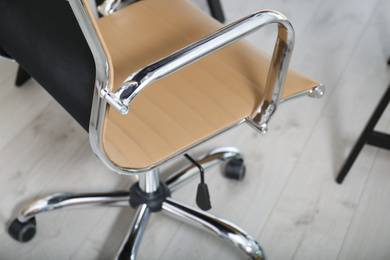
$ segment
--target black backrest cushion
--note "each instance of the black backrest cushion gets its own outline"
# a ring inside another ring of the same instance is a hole
[[[2,50],[0,46],[0,56],[7,58],[11,58],[3,49]]]
[[[82,127],[88,131],[95,77],[95,67],[93,57],[68,2],[64,0],[0,0],[0,47],[13,58],[59,102],[79,123]]]

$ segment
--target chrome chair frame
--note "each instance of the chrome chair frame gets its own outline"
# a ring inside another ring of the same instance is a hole
[[[154,63],[149,65],[130,75],[116,92],[109,90],[110,72],[109,63],[83,0],[68,0],[89,45],[95,60],[96,70],[96,77],[89,131],[90,143],[93,151],[108,168],[120,174],[128,175],[138,181],[135,185],[146,195],[156,193],[161,186],[158,167],[184,153],[195,146],[216,136],[243,122],[247,123],[261,133],[266,133],[268,124],[279,103],[286,101],[281,99],[285,79],[294,43],[294,30],[288,20],[282,15],[273,11],[266,11],[258,12],[229,25],[206,37]],[[272,57],[263,99],[258,108],[251,116],[195,145],[181,151],[161,162],[145,169],[133,169],[123,168],[117,165],[109,159],[104,150],[102,141],[103,123],[108,103],[122,114],[126,114],[131,108],[131,103],[143,89],[152,83],[167,76],[216,51],[227,46],[267,25],[278,23],[278,36],[276,41],[274,53]],[[161,203],[161,212],[209,232],[232,244],[251,259],[265,259],[264,253],[258,243],[248,234],[233,224],[212,215],[185,205],[174,200],[168,194]],[[116,191],[101,193],[58,193],[41,198],[31,203],[23,209],[16,219],[21,223],[26,223],[40,213],[67,208],[97,206],[128,206],[132,194],[128,191]],[[136,212],[127,234],[115,258],[120,259],[135,259],[139,244],[152,211],[147,204],[141,203],[136,207]],[[235,148],[227,147],[214,150],[202,156],[197,160],[204,169],[234,158],[243,158],[242,153]],[[162,182],[171,193],[198,174],[199,170],[194,165],[190,164],[175,172]],[[307,95],[313,97],[321,97],[324,93],[324,87],[320,85],[311,90],[300,93],[294,96]],[[119,1],[113,0],[111,4],[115,4]]]
[[[246,232],[237,226],[227,221],[195,208],[186,205],[168,197],[162,204],[162,213],[208,232],[220,238],[236,247],[251,259],[265,259],[264,253],[258,243]],[[57,193],[43,197],[34,201],[29,204],[18,214],[17,219],[20,223],[28,223],[28,221],[34,219],[37,215],[62,209],[85,208],[101,206],[129,207],[130,195],[129,191],[123,190],[121,191],[77,193],[65,192],[61,193]],[[135,259],[137,254],[140,242],[151,213],[146,204],[142,204],[137,207],[128,231],[114,259]],[[230,160],[234,158],[243,158],[243,154],[237,149],[233,147],[221,147],[213,150],[199,157],[197,161],[205,170],[211,167]],[[199,174],[199,170],[193,164],[189,164],[169,175],[164,181],[169,190],[173,192],[191,180]],[[147,193],[151,193],[157,189],[158,178],[159,174],[158,170],[154,170],[141,175],[139,183]]]
[[[68,0],[90,47],[94,57],[96,66],[96,79],[89,131],[90,141],[93,151],[108,168],[120,174],[128,175],[149,171],[175,158],[203,142],[208,140],[244,122],[247,123],[261,133],[266,133],[268,129],[268,123],[280,102],[284,84],[294,43],[294,30],[289,21],[281,14],[274,11],[261,11],[235,22],[200,40],[180,50],[133,73],[129,72],[130,76],[126,79],[118,90],[113,92],[109,89],[110,75],[109,63],[92,22],[89,17],[87,8],[81,0]],[[258,108],[251,116],[188,148],[179,152],[160,162],[147,168],[141,169],[124,168],[117,165],[108,158],[104,151],[102,140],[103,125],[107,103],[124,115],[128,113],[131,104],[140,92],[149,85],[205,57],[210,54],[239,40],[267,25],[278,23],[278,35],[275,45],[274,53],[271,60],[263,99]],[[309,91],[305,91],[295,96],[307,95],[318,98],[324,94],[324,87],[321,85]]]

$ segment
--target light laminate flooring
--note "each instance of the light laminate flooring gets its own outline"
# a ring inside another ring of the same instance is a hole
[[[390,81],[390,68],[385,64],[390,54],[390,1],[386,0],[290,0],[222,0],[228,23],[258,10],[267,9],[278,10],[287,16],[295,28],[296,40],[291,66],[327,86],[327,94],[320,100],[304,98],[283,104],[273,118],[268,135],[260,136],[246,125],[242,125],[195,149],[192,154],[197,155],[219,146],[234,145],[246,153],[247,175],[241,182],[224,179],[217,168],[207,171],[206,179],[210,190],[213,207],[210,212],[240,226],[257,239],[270,259],[390,259],[390,152],[369,146],[365,146],[342,186],[333,180]],[[17,67],[15,63],[0,60],[0,259],[111,259],[120,245],[133,213],[132,209],[112,208],[77,209],[43,214],[37,218],[38,230],[36,237],[29,243],[21,244],[11,239],[5,231],[9,222],[27,201],[58,191],[85,191],[127,189],[132,180],[106,170],[90,150],[87,133],[33,80],[28,81],[23,88],[15,88],[13,84]],[[160,214],[155,214],[151,218],[139,251],[139,259],[246,259],[232,247],[207,234]],[[269,51],[273,46],[274,28],[267,28],[249,39],[253,43]],[[174,198],[194,206],[196,180],[173,194]],[[390,109],[386,110],[378,126],[378,130],[390,132]],[[207,10],[204,2],[199,0],[196,4]],[[167,165],[165,171],[174,170],[175,165]]]

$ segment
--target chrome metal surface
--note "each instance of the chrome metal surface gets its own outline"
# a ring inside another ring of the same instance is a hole
[[[252,259],[265,259],[264,253],[258,243],[253,238],[240,228],[229,222],[216,217],[207,213],[185,205],[168,197],[162,206],[163,210],[163,213],[201,229],[206,231],[228,242],[238,248],[242,252]]]
[[[138,184],[140,188],[143,192],[150,193],[156,192],[160,184],[159,176],[159,172],[158,169],[155,169],[139,175],[139,182]]]
[[[121,246],[115,258],[115,259],[119,260],[128,259],[135,260],[136,256],[142,237],[151,214],[146,204],[141,204],[143,205],[138,206],[129,229]]]
[[[325,85],[321,84],[320,85],[312,89],[312,93],[309,94],[310,97],[318,98],[322,97],[325,93],[326,89]]]
[[[280,103],[282,103],[299,97],[306,96],[312,97],[315,98],[321,98],[325,93],[326,89],[325,85],[321,84],[319,85],[306,91],[303,91],[294,95],[289,96],[283,99],[282,99]]]
[[[101,93],[102,89],[108,89],[110,82],[110,69],[108,60],[94,26],[88,14],[87,7],[82,0],[68,0],[83,33],[90,48],[94,58],[96,70],[95,88],[93,98],[89,129],[89,138],[92,150],[103,163],[108,168],[121,174],[129,174],[126,170],[113,163],[107,156],[104,150],[102,138],[103,127],[107,104],[105,99],[101,98]],[[138,181],[137,177],[133,176],[133,181]],[[132,172],[137,173],[140,171],[135,170]]]
[[[90,121],[89,136],[92,149],[101,161],[110,169],[120,174],[131,175],[147,172],[186,152],[196,146],[248,120],[244,119],[209,137],[184,149],[153,165],[141,169],[120,167],[110,160],[105,152],[102,138],[104,121],[107,105],[106,99],[109,99],[113,106],[120,110],[121,103],[116,104],[109,94],[110,72],[109,63],[92,22],[88,14],[87,9],[83,0],[68,0],[92,52],[95,60],[96,74],[95,88]],[[219,41],[225,42],[227,45],[232,39],[226,39],[227,35],[235,40],[258,29],[267,24],[274,23],[280,23],[287,32],[282,34],[283,29],[279,29],[279,35],[277,43],[278,49],[285,44],[278,44],[287,35],[293,34],[293,30],[289,22],[281,15],[272,11],[264,11],[248,17],[218,31],[214,34],[164,59],[157,62],[157,69],[158,73],[153,73],[152,78],[145,72],[145,68],[137,73],[135,79],[140,80],[142,73],[146,73],[142,81],[143,87],[155,80],[167,75],[182,66],[186,66],[185,61],[192,62],[204,55],[210,54],[204,50],[214,48],[225,47]],[[279,80],[268,80],[268,82],[275,82],[275,85],[281,84],[284,80],[285,73],[284,69],[288,63],[291,48],[287,48],[283,54],[275,50],[274,56],[278,56],[278,59],[273,57],[271,67],[282,64],[282,70],[278,70],[279,74],[272,68],[269,72],[270,77],[275,77]],[[127,81],[123,92],[117,92],[127,96],[132,88],[133,81]],[[134,97],[140,90],[139,85],[136,91],[130,94],[129,98]],[[276,87],[275,92],[281,92],[281,87]],[[206,42],[207,48],[203,50],[203,42]],[[279,58],[283,60],[280,64],[276,62]],[[255,119],[251,124],[257,127]],[[136,182],[137,177],[132,176]],[[240,31],[242,28],[246,33]],[[267,87],[273,85],[268,83]],[[291,36],[286,38],[291,40]]]
[[[261,120],[260,122],[256,122],[252,117],[247,117],[246,120],[247,123],[258,132],[261,134],[266,134],[268,131],[268,121],[275,111],[276,108],[275,103],[272,102],[269,106],[268,105],[266,110],[265,108],[264,114],[262,114]]]
[[[278,30],[278,35],[273,56],[271,62],[263,98],[257,110],[250,118],[251,123],[256,125],[261,128],[265,128],[276,107],[280,100],[283,88],[285,78],[294,42],[294,31],[291,25],[285,17],[279,13],[272,11],[261,11],[246,17],[229,25],[206,37],[162,59],[139,70],[128,77],[116,92],[112,92],[107,90],[102,93],[107,102],[122,114],[126,114],[129,110],[129,106],[140,92],[146,87],[152,83],[161,79],[193,63],[204,57],[241,39],[269,24],[276,23],[279,25]]]
[[[105,0],[102,4],[97,7],[99,13],[104,16],[107,16],[113,13],[117,8],[121,2],[121,0]]]
[[[21,222],[25,222],[38,214],[55,210],[67,208],[85,207],[98,206],[129,206],[129,200],[130,198],[129,191],[113,191],[115,192],[111,192],[81,193],[58,193],[41,198],[32,202],[23,209],[17,218]]]
[[[265,90],[263,94],[263,99],[257,110],[251,115],[253,116],[247,118],[247,122],[257,129],[262,133],[266,133],[268,129],[268,122],[277,108],[280,101],[287,72],[294,44],[295,37],[293,27],[283,15],[282,18],[272,21],[273,23],[278,22],[278,34],[267,78]]]
[[[197,161],[205,170],[213,166],[233,158],[243,157],[241,151],[234,147],[222,147],[213,150],[197,158]],[[199,172],[198,168],[192,164],[188,164],[182,168],[172,174],[164,180],[171,192],[176,190],[185,184],[189,181],[194,177],[198,176]]]

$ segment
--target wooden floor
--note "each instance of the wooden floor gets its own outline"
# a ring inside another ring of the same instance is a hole
[[[343,185],[336,184],[334,178],[390,81],[390,69],[385,63],[390,54],[390,0],[327,0],[244,0],[238,1],[222,0],[228,22],[262,9],[278,10],[289,18],[296,30],[296,43],[291,66],[328,86],[326,96],[319,100],[304,98],[283,104],[272,121],[268,135],[259,136],[248,125],[243,125],[197,148],[192,154],[200,154],[215,146],[235,145],[246,153],[247,177],[241,182],[224,179],[217,168],[208,172],[206,178],[212,198],[212,213],[236,223],[257,239],[270,259],[390,259],[390,152],[367,146],[363,150]],[[125,189],[132,183],[129,179],[107,171],[91,152],[87,135],[48,95],[35,81],[31,80],[22,88],[13,87],[17,65],[1,59],[0,64],[0,137],[0,259],[111,259],[119,246],[134,212],[130,209],[113,208],[80,209],[47,213],[37,217],[38,233],[30,243],[21,244],[11,239],[6,232],[7,225],[25,203],[40,196],[59,191],[81,191]],[[139,259],[246,259],[233,248],[207,234],[160,214],[152,215],[139,252]],[[193,205],[197,180],[172,195],[175,198]],[[251,39],[256,45],[271,49],[273,30],[268,28]],[[378,126],[379,130],[390,132],[390,109],[386,110]],[[170,164],[165,170],[175,168]]]

